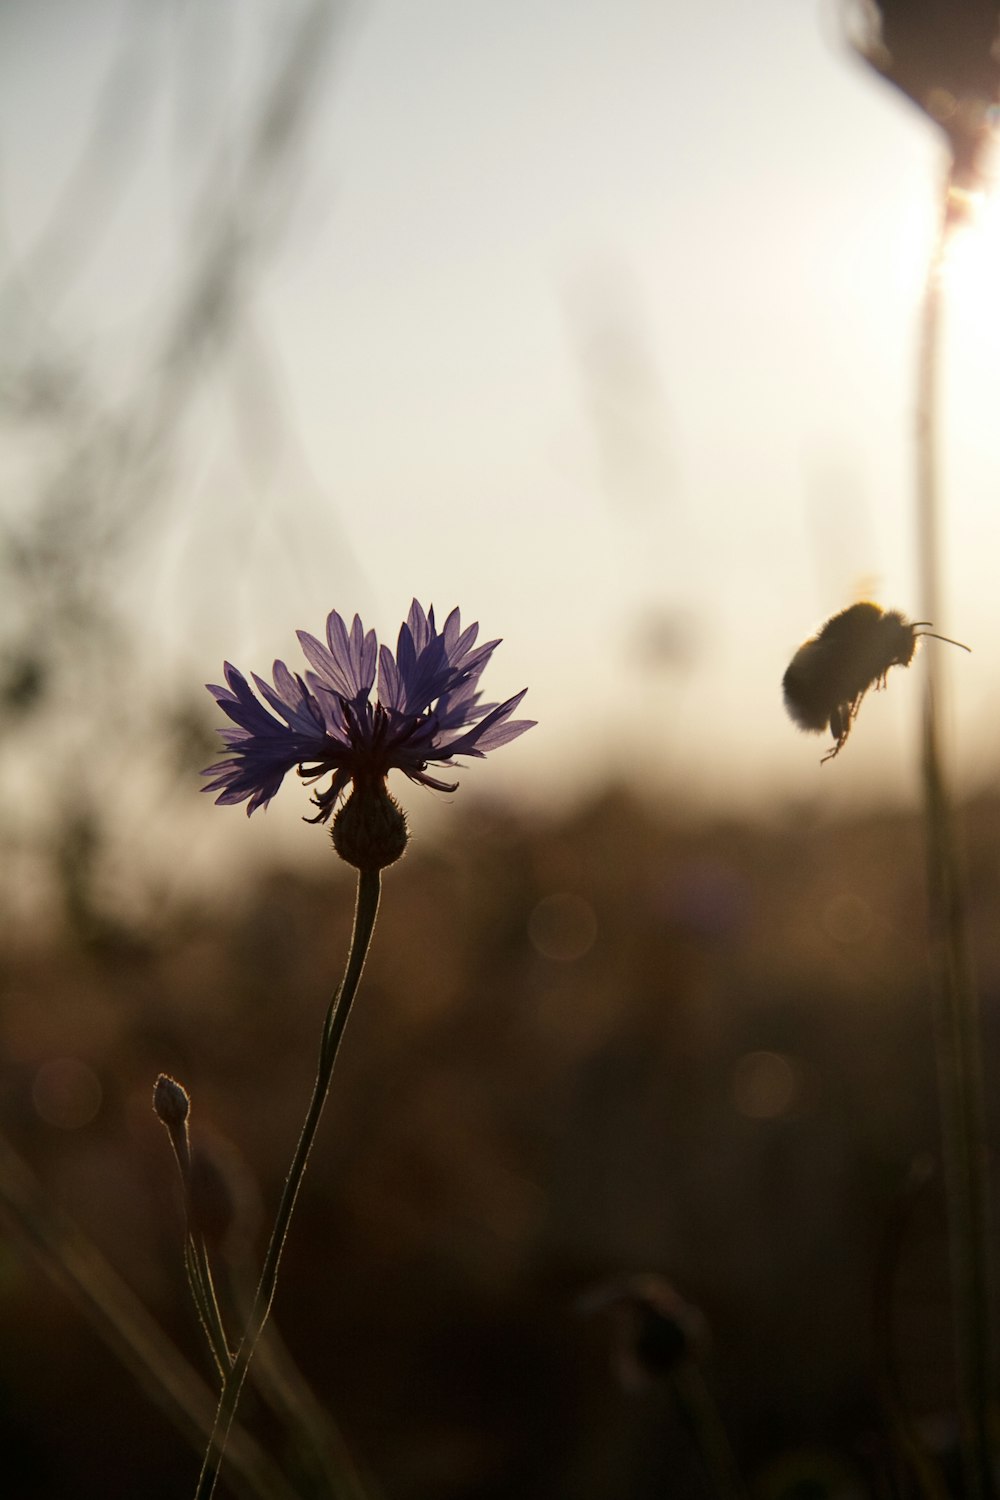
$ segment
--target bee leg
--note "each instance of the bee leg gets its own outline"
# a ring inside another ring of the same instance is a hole
[[[853,703],[837,705],[831,712],[829,724],[831,734],[835,737],[836,743],[821,759],[821,764],[836,757],[846,742],[849,736],[854,716],[857,710],[857,702]]]

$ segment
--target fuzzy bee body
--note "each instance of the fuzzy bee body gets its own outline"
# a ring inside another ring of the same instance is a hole
[[[931,633],[916,628],[928,622],[909,622],[899,611],[885,611],[873,602],[862,602],[850,606],[828,620],[821,630],[798,649],[783,677],[784,702],[791,718],[804,730],[821,733],[828,727],[836,743],[822,760],[834,758],[843,747],[867,690],[884,687],[889,669],[894,665],[908,666],[913,660],[919,635]]]

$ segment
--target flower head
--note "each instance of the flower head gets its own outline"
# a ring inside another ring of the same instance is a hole
[[[527,689],[500,704],[480,704],[479,679],[499,640],[476,646],[478,624],[462,629],[458,608],[452,611],[439,632],[432,607],[427,613],[415,599],[399,633],[395,655],[354,617],[350,630],[336,610],[327,617],[326,644],[304,631],[297,635],[311,670],[294,675],[281,660],[273,664],[273,685],[254,674],[259,700],[245,677],[229,663],[224,666],[228,687],[208,687],[235,727],[221,730],[229,755],[203,773],[213,777],[204,790],[218,793],[217,803],[248,802],[247,815],[268,803],[292,768],[310,782],[331,774],[330,784],[312,798],[319,810],[313,821],[326,821],[349,782],[363,789],[383,786],[388,770],[399,769],[415,782],[449,792],[456,786],[428,775],[428,765],[452,766],[459,755],[480,757],[519,736],[536,721],[510,719]],[[378,675],[377,701],[370,699]]]

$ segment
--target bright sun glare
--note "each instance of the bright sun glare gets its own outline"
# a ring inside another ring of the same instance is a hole
[[[970,212],[968,223],[954,232],[946,255],[944,270],[952,312],[956,319],[981,329],[985,325],[996,326],[1000,321],[1000,192],[995,190],[990,194],[968,193]]]

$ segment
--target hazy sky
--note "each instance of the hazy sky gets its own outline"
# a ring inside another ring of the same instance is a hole
[[[413,593],[505,637],[487,686],[499,698],[526,684],[539,729],[465,776],[544,803],[636,767],[725,807],[807,797],[907,796],[914,783],[918,674],[893,673],[888,694],[868,701],[846,754],[820,769],[825,740],[800,735],[783,714],[779,681],[792,650],[828,615],[865,592],[916,616],[910,439],[916,308],[943,156],[923,118],[849,54],[836,5],[799,0],[388,0],[352,7],[302,147],[291,209],[256,272],[231,348],[204,376],[153,541],[122,577],[122,592],[146,623],[151,670],[217,679],[223,655],[247,669],[294,657],[296,625],[318,632],[332,605],[393,636]],[[61,342],[102,378],[112,402],[144,371],[161,304],[197,233],[206,184],[238,180],[240,128],[294,8],[278,4],[7,3],[0,10],[0,185],[5,262],[26,265]],[[995,583],[1000,442],[996,428],[1000,233],[988,226],[955,275],[948,376],[948,616],[936,625],[976,647],[950,662],[961,766],[976,783],[994,780],[1000,733],[995,697],[1000,595]],[[38,257],[38,234],[64,191],[123,36],[138,96],[130,129],[108,145],[120,186],[85,237],[72,275]],[[64,277],[49,309],[45,276]]]

